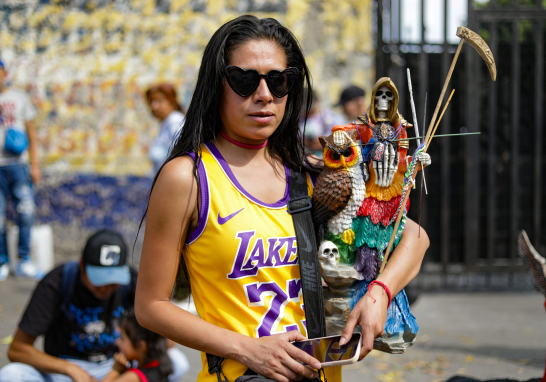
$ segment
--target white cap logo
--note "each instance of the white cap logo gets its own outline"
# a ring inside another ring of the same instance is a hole
[[[119,246],[115,245],[101,245],[100,260],[100,264],[104,266],[114,266],[119,264],[120,258],[120,254],[121,250]]]

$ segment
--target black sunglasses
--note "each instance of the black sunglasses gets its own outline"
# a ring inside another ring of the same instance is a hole
[[[299,70],[294,67],[288,68],[282,71],[272,70],[266,74],[259,74],[257,70],[251,69],[245,70],[239,67],[230,65],[226,67],[226,78],[232,90],[242,97],[247,97],[253,93],[257,88],[262,77],[265,78],[268,87],[272,94],[279,98],[286,96],[292,88],[295,83],[298,76]]]

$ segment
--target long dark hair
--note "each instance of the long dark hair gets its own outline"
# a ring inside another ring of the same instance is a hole
[[[193,171],[199,189],[198,167],[200,162],[201,148],[203,144],[214,139],[218,135],[222,125],[219,113],[219,104],[224,85],[225,68],[230,62],[230,55],[234,49],[249,41],[256,40],[267,40],[279,43],[286,55],[287,67],[296,67],[299,71],[297,81],[287,96],[287,101],[283,118],[279,126],[268,139],[267,149],[270,158],[279,158],[291,169],[297,171],[305,170],[311,174],[318,175],[320,168],[307,162],[302,133],[298,126],[303,113],[304,126],[312,104],[312,89],[310,75],[301,47],[295,36],[286,28],[273,18],[260,19],[251,15],[243,15],[222,25],[213,35],[205,48],[194,92],[186,114],[184,126],[176,139],[169,156],[154,177],[150,194],[164,165],[175,158],[187,155],[191,152],[196,154]],[[182,259],[181,267],[185,271],[177,277],[188,278],[181,283],[185,284],[189,278]],[[307,100],[304,105],[304,93]]]
[[[144,340],[147,346],[147,350],[142,363],[144,365],[154,361],[158,361],[160,374],[165,380],[173,371],[173,366],[167,352],[167,339],[164,337],[141,326],[137,320],[133,309],[130,309],[123,317],[120,323],[120,327],[124,330],[133,346],[135,348],[140,340]]]

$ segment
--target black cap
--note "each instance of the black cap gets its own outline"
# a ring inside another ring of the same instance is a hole
[[[366,96],[365,95],[365,91],[361,88],[357,86],[353,85],[351,85],[343,90],[341,94],[340,99],[337,105],[336,106],[344,105],[346,103],[357,98]]]
[[[102,286],[110,284],[116,284],[127,285],[130,281],[130,273],[126,264],[128,251],[127,246],[123,238],[119,233],[109,230],[102,230],[92,235],[88,240],[85,246],[82,257],[86,270],[87,275],[91,283],[96,286]]]

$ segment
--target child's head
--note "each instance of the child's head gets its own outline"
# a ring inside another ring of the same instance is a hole
[[[137,320],[132,308],[122,319],[120,324],[121,334],[121,338],[117,340],[117,345],[120,351],[131,361],[138,360],[140,367],[154,361],[158,361],[161,373],[166,376],[172,373],[173,370],[171,361],[167,353],[167,342],[166,338],[141,326]]]

